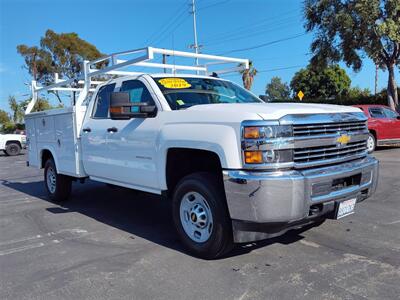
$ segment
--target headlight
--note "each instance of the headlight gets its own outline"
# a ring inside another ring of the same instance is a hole
[[[293,136],[293,131],[292,126],[288,125],[270,125],[268,126],[254,126],[244,127],[244,131],[243,135],[245,139],[268,139],[282,137],[289,137]]]
[[[283,163],[292,162],[293,160],[293,151],[290,149],[287,149],[283,150],[277,150],[255,151],[244,151],[245,161],[246,164],[266,164]]]

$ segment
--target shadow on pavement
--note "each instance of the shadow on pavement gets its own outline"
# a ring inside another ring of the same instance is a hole
[[[162,201],[159,196],[132,190],[116,187],[111,187],[104,184],[91,181],[88,181],[84,184],[74,183],[72,193],[69,201],[61,203],[55,203],[60,206],[53,206],[46,209],[53,214],[63,214],[73,212],[77,212],[103,223],[132,234],[132,239],[137,236],[158,244],[180,252],[186,253],[178,238],[172,222],[172,216],[170,206],[168,201]],[[233,251],[227,255],[231,257],[251,252],[253,250],[276,243],[285,244],[290,244],[300,240],[304,237],[299,235],[313,225],[299,230],[291,230],[282,236],[258,242],[237,245]],[[15,190],[54,204],[45,196],[46,192],[42,181],[24,183],[2,180],[1,184]]]
[[[384,151],[396,149],[400,149],[400,145],[398,146],[378,146],[375,151],[380,152],[380,151]]]

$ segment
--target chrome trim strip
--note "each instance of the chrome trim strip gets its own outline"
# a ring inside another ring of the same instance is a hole
[[[306,148],[323,146],[336,145],[337,143],[337,139],[342,135],[339,133],[336,134],[327,136],[327,135],[316,136],[312,137],[304,137],[298,138],[297,136],[294,140],[294,148]],[[349,143],[362,141],[366,141],[368,137],[368,131],[363,132],[353,133],[347,133],[347,134],[350,138],[350,139]]]
[[[297,169],[301,169],[326,165],[333,164],[341,163],[366,157],[368,153],[367,149],[364,152],[356,155],[352,155],[344,156],[340,158],[330,159],[325,159],[316,161],[301,163],[294,163],[294,167]]]
[[[337,113],[315,114],[297,114],[287,115],[279,119],[279,123],[283,125],[293,125],[297,124],[300,125],[304,124],[305,125],[309,125],[323,123],[341,123],[357,121],[366,121],[367,119],[363,112],[351,112],[347,113]]]

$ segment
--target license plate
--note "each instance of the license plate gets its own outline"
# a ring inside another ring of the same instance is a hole
[[[339,203],[336,215],[336,219],[339,219],[347,216],[353,214],[355,209],[356,199],[350,199]]]

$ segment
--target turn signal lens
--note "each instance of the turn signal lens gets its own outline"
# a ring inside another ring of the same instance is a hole
[[[262,151],[246,151],[244,152],[245,156],[245,163],[248,164],[258,164],[263,163],[263,158]]]
[[[259,129],[261,127],[245,127],[244,130],[244,138],[251,139],[256,139],[260,138],[260,134]]]
[[[117,106],[113,107],[110,107],[110,113],[121,114],[123,113],[123,107]]]

